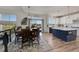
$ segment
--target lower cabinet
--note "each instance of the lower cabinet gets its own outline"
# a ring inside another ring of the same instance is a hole
[[[67,42],[71,41],[76,40],[77,32],[77,30],[71,30],[67,31],[56,29],[52,29],[52,34],[56,37],[62,40]]]

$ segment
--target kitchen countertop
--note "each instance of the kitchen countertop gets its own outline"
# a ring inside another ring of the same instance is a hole
[[[60,27],[54,27],[51,29],[57,29],[66,31],[75,30],[77,29],[72,28]]]

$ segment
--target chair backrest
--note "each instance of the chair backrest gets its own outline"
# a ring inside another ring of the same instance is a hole
[[[38,36],[40,31],[39,32],[39,28],[35,29],[32,30],[35,31],[37,36]]]
[[[32,38],[37,37],[37,31],[33,29],[32,30],[30,33],[30,35]]]
[[[19,26],[14,29],[14,31],[16,36],[19,35],[17,36],[21,36],[21,31],[22,27],[20,26]]]
[[[29,30],[25,29],[22,29],[22,37],[25,38],[29,38],[30,34],[30,30],[28,29]]]
[[[23,27],[19,26],[15,29],[18,30],[22,28]]]

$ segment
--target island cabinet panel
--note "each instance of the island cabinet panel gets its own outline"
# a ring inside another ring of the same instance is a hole
[[[71,41],[76,40],[77,32],[77,30],[66,30],[56,29],[52,29],[52,32],[53,36],[54,36],[62,40],[67,42]]]

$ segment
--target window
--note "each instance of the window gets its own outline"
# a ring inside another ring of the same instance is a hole
[[[50,18],[48,20],[48,24],[55,24],[55,20]]]
[[[31,23],[32,24],[42,24],[42,18],[38,17],[30,17],[32,18]]]
[[[16,21],[16,15],[12,15],[0,14],[0,21]]]
[[[33,24],[41,24],[43,22],[40,20],[36,20],[32,19],[31,22]]]
[[[11,21],[9,19],[9,15],[2,15],[1,17],[2,21]]]
[[[10,19],[10,21],[16,21],[16,15],[9,15]]]

